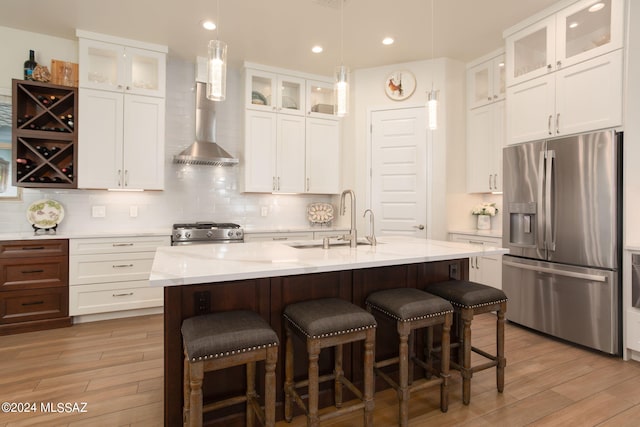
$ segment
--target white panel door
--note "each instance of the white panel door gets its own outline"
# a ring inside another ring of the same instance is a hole
[[[371,165],[371,204],[376,216],[375,231],[377,235],[403,235],[427,238],[427,137],[425,109],[420,107],[415,108],[378,111],[372,112]]]
[[[165,102],[164,98],[135,95],[126,95],[124,100],[125,108],[124,135],[124,157],[123,188],[134,189],[163,190],[164,186],[164,144]]]
[[[82,116],[82,123],[79,127],[78,154],[78,188],[119,188],[121,183],[122,155],[123,133],[123,95],[113,92],[80,88],[79,93],[79,106]]]
[[[244,162],[245,186],[244,191],[251,192],[271,192],[275,190],[276,170],[276,158],[277,152],[276,148],[277,140],[276,114],[270,112],[254,111],[247,110],[246,114],[245,133],[245,157]]]
[[[305,189],[305,118],[300,116],[294,116],[278,114],[277,123],[277,151],[276,168],[277,172],[276,183],[276,191],[286,193],[302,193]]]
[[[507,124],[507,144],[532,141],[553,136],[555,113],[555,74],[550,74],[507,88]]]
[[[336,194],[340,193],[341,174],[340,173],[341,166],[340,155],[341,148],[340,139],[340,121],[324,119],[306,118],[306,192],[322,194]]]

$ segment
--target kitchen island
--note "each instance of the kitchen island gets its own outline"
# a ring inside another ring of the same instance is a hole
[[[214,311],[247,309],[255,311],[271,324],[281,338],[279,361],[276,373],[277,383],[278,417],[282,417],[282,401],[284,334],[282,311],[287,304],[309,299],[331,297],[342,298],[363,307],[365,299],[371,292],[396,287],[427,289],[429,284],[451,278],[468,279],[468,257],[479,255],[505,254],[507,250],[459,243],[400,237],[382,237],[377,246],[363,245],[351,249],[348,245],[333,245],[328,249],[322,249],[322,241],[260,242],[237,244],[180,246],[158,248],[150,275],[151,286],[164,286],[164,356],[165,426],[182,424],[182,370],[181,323],[184,318]],[[216,398],[242,392],[245,383],[243,369],[236,368],[207,374],[203,390],[204,396]],[[379,357],[389,357],[397,351],[395,331],[392,325],[378,325],[376,353]],[[344,372],[358,383],[361,379],[361,347],[355,345],[344,349]],[[244,408],[238,407],[215,415],[216,419],[207,419],[209,425],[244,425]],[[331,372],[333,361],[331,352],[322,352],[320,360],[321,372]],[[303,357],[297,357],[295,367],[296,376],[306,375],[306,362]],[[303,342],[296,342],[296,354],[304,354],[305,348]],[[258,374],[258,389],[264,386]]]

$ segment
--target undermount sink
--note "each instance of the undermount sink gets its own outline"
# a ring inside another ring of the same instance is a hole
[[[317,241],[308,241],[304,242],[295,242],[287,243],[287,245],[293,248],[299,249],[320,248],[324,247],[322,241],[315,242]],[[337,246],[349,246],[350,241],[341,241],[337,242],[330,242],[330,247]],[[365,240],[363,241],[358,241],[356,246],[371,246],[370,242]]]

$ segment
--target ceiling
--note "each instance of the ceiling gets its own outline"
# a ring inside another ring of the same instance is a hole
[[[230,65],[237,67],[246,61],[329,76],[341,62],[353,69],[365,68],[439,57],[448,57],[467,62],[499,48],[503,44],[502,31],[559,0],[434,0],[434,25],[431,29],[431,2],[427,0],[345,0],[342,11],[344,39],[341,40],[341,0],[216,0],[125,0],[4,0],[0,7],[0,25],[75,40],[75,28],[169,46],[169,56],[189,60],[207,54],[207,41],[215,38],[215,31],[206,31],[198,24],[207,17],[219,23],[219,39],[228,43]],[[386,35],[396,39],[393,45],[383,46],[381,42]],[[317,44],[324,46],[324,53],[313,54],[310,47]],[[216,20],[216,11],[219,7],[219,16]]]

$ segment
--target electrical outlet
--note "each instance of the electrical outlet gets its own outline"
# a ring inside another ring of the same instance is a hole
[[[95,218],[102,218],[106,217],[106,206],[97,205],[96,206],[92,206],[92,217]]]
[[[129,212],[130,216],[130,217],[134,218],[138,216],[138,206],[130,206]]]
[[[449,264],[449,275],[450,279],[458,280],[460,279],[460,275],[459,266],[456,262],[456,264]]]
[[[261,215],[262,217],[266,217],[268,214],[268,207],[266,206],[262,206],[261,209]]]

